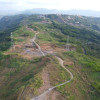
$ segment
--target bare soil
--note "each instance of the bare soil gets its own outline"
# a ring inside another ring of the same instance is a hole
[[[41,76],[42,75],[43,82],[43,86],[38,90],[38,94],[41,94],[49,88],[53,86],[50,85],[49,76],[49,74],[47,70],[47,68],[43,69]]]
[[[47,89],[52,87],[52,85],[50,83],[49,74],[47,66],[46,68],[44,68],[41,74],[43,80],[43,84],[41,88],[39,89],[38,90],[38,95],[39,95],[46,91]],[[60,94],[58,91],[54,90],[50,92],[38,99],[39,100],[65,100]]]

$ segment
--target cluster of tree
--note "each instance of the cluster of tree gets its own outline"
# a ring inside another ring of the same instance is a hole
[[[53,24],[51,25],[55,26],[53,27],[58,29],[61,30],[62,33],[66,35],[70,35],[69,36],[74,38],[81,42],[81,43],[86,50],[86,54],[98,56],[96,57],[100,57],[100,55],[98,55],[100,50],[100,35],[93,31],[89,30],[83,28],[83,29],[76,28],[72,26],[61,24],[53,22]]]
[[[11,32],[12,32],[16,30],[19,26],[20,24],[20,19],[19,21],[16,17],[16,20],[11,19],[13,20],[10,19],[12,18],[7,18],[9,19],[8,21],[5,17],[1,19],[0,22],[0,51],[2,51],[7,50],[10,46],[11,36],[10,38]]]

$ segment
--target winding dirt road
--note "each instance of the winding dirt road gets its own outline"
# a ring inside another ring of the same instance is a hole
[[[67,81],[61,84],[54,86],[51,88],[50,88],[40,95],[36,97],[31,99],[32,100],[45,100],[45,95],[54,89],[58,87],[66,84],[72,81],[73,77],[73,74],[65,67],[63,63],[64,61],[60,58],[58,56],[54,56],[56,57],[56,60],[57,58],[60,64],[70,75],[70,80]],[[42,54],[44,57],[45,55],[43,51],[42,51],[40,46],[35,42],[36,38],[37,33],[36,35],[35,33],[34,39],[33,37],[32,41],[37,47]]]
[[[36,38],[37,33],[36,35],[35,33],[35,35],[32,40],[32,41],[36,46],[43,56],[45,56],[45,55],[41,49],[41,47],[35,42]]]

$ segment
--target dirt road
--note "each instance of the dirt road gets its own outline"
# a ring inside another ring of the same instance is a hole
[[[50,88],[40,95],[36,97],[31,99],[32,100],[46,100],[45,95],[46,95],[54,89],[58,87],[66,84],[72,81],[73,77],[73,75],[63,64],[64,61],[59,57],[55,56],[56,58],[56,60],[57,58],[59,62],[62,67],[69,73],[71,78],[69,78],[71,79],[61,84],[55,86],[51,88]],[[41,52],[44,57],[45,55],[42,51],[39,45],[35,42],[36,38],[36,33],[33,39],[34,44],[38,47],[39,51]]]

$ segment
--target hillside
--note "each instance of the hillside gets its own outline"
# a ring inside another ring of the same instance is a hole
[[[82,16],[60,15],[48,14],[50,15],[19,15],[15,16],[3,17],[0,21],[0,77],[0,100],[99,100],[100,98],[100,53],[99,55],[100,49],[100,29],[99,31],[100,25],[99,18],[91,18]],[[10,47],[11,41],[10,32],[12,32],[13,42],[13,47]]]

